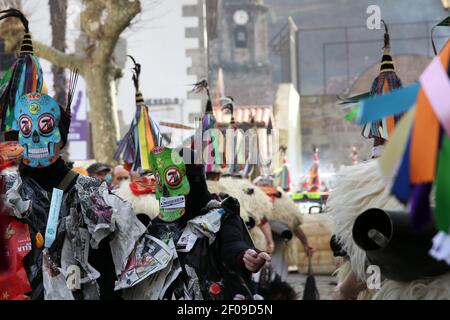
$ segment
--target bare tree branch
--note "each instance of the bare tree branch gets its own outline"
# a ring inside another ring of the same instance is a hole
[[[22,8],[22,4],[21,0],[0,0],[0,9],[2,10],[11,8],[20,9]]]
[[[130,24],[136,15],[140,13],[141,9],[141,5],[140,1],[118,0],[114,1],[104,0],[98,0],[106,6],[107,14],[104,24],[101,25],[101,30],[102,38],[96,51],[94,54],[99,61],[103,61],[106,57],[110,57],[114,50],[118,39],[120,35]]]
[[[87,36],[92,39],[100,39],[102,35],[99,32],[101,24],[101,17],[103,12],[106,8],[104,4],[99,1],[88,1],[84,0],[84,9],[80,15],[80,28],[83,33]]]
[[[35,48],[35,54],[40,57],[56,65],[64,68],[73,69],[78,69],[81,75],[84,73],[83,63],[83,59],[72,54],[67,54],[46,45],[38,41],[34,41],[33,44]]]

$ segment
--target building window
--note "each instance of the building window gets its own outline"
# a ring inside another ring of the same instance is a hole
[[[247,35],[247,31],[246,27],[242,26],[238,26],[235,30],[235,47],[238,48],[247,48],[247,41],[248,43]]]

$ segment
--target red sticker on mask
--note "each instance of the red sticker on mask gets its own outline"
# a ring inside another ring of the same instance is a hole
[[[168,168],[165,172],[165,179],[168,185],[172,187],[176,187],[176,186],[180,185],[180,184],[182,180],[181,172],[176,168],[174,167],[170,167],[172,168]]]

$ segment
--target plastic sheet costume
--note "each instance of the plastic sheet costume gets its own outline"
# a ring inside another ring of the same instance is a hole
[[[66,107],[61,106],[51,97],[41,92],[42,74],[37,58],[33,56],[31,37],[26,33],[23,43],[21,55],[12,70],[10,81],[2,90],[1,108],[2,112],[2,129],[16,131],[19,143],[23,149],[23,157],[18,173],[9,173],[4,176],[5,192],[2,199],[5,205],[5,210],[12,220],[16,233],[30,236],[20,238],[28,244],[22,250],[27,253],[16,260],[17,271],[23,266],[29,286],[24,283],[20,292],[14,294],[24,294],[31,299],[110,299],[119,297],[120,292],[114,293],[114,282],[122,270],[139,237],[145,232],[145,227],[138,221],[129,205],[116,196],[109,193],[107,186],[94,179],[79,175],[71,171],[60,157],[60,151],[66,144],[70,126],[71,104],[78,76],[76,71],[71,73]],[[25,30],[28,33],[28,23],[22,14],[16,10],[8,10],[6,16],[19,17],[24,24]],[[9,250],[18,250],[12,236]]]
[[[209,300],[230,299],[239,294],[251,299],[253,294],[249,286],[250,274],[243,265],[242,256],[247,249],[254,248],[243,222],[239,216],[239,203],[230,197],[221,202],[214,199],[207,189],[203,165],[187,164],[186,166],[175,156],[173,163],[168,156],[161,156],[152,162],[152,167],[157,168],[156,162],[162,165],[155,172],[157,184],[157,196],[160,202],[160,216],[153,220],[149,229],[149,234],[143,242],[141,248],[159,247],[144,258],[145,251],[136,250],[128,265],[128,269],[133,271],[136,276],[129,281],[136,281],[133,287],[127,289],[126,272],[118,285],[124,287],[124,298],[129,299],[168,299],[175,300],[182,299]],[[155,266],[151,258],[151,254],[158,255],[159,266]],[[171,149],[159,147],[157,153],[166,153]],[[190,191],[179,193],[178,188]],[[161,172],[166,174],[157,178]]]
[[[94,299],[111,296],[115,276],[120,273],[137,240],[146,229],[136,218],[130,205],[108,191],[107,186],[94,179],[75,174],[69,170],[59,155],[59,148],[65,144],[67,137],[63,132],[68,132],[67,128],[60,130],[64,124],[70,123],[70,119],[61,120],[62,117],[68,117],[66,111],[49,96],[38,93],[31,93],[21,98],[15,108],[16,124],[19,131],[19,142],[24,148],[24,158],[18,172],[6,175],[6,188],[5,201],[10,213],[16,217],[19,221],[28,225],[32,242],[31,252],[24,259],[25,268],[32,288],[30,295],[31,299]],[[68,288],[65,278],[69,268],[79,270],[80,282],[73,291]],[[44,142],[48,147],[42,148]]]

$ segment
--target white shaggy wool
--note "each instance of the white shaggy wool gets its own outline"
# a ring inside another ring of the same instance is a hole
[[[271,214],[272,208],[272,202],[268,196],[259,188],[254,185],[250,180],[244,179],[239,179],[239,188],[243,189],[244,202],[243,206],[245,207],[246,211],[250,213],[254,217],[258,224],[265,217],[267,218]],[[244,191],[248,189],[253,189],[253,194],[248,194]]]
[[[365,266],[366,256],[364,251],[357,247],[352,238],[352,227],[357,216],[367,209],[375,207],[387,210],[405,210],[404,206],[389,194],[389,189],[386,182],[379,173],[376,161],[372,160],[355,166],[341,168],[337,175],[336,185],[327,203],[327,211],[332,216],[334,224],[334,233],[340,238],[344,249],[349,254],[351,262],[351,270],[343,266],[338,278],[342,279],[352,270],[356,272],[361,279],[366,279]],[[438,277],[416,280],[409,282],[400,282],[387,279],[383,281],[379,290],[365,290],[371,293],[362,299],[389,300],[450,300],[450,272]]]
[[[358,216],[366,210],[372,208],[379,208],[387,210],[404,210],[404,206],[400,203],[392,196],[386,182],[380,174],[377,161],[372,160],[367,162],[352,166],[344,167],[337,173],[335,185],[327,202],[326,211],[331,217],[333,221],[333,231],[340,240],[344,250],[349,254],[352,268],[357,274],[359,278],[366,279],[366,274],[365,270],[366,262],[366,253],[354,243],[352,236],[352,230],[354,222]]]
[[[240,207],[241,217],[245,222],[249,222],[249,216],[252,216],[255,220],[258,225],[261,222],[257,218],[257,216],[253,217],[248,210],[248,206],[246,203],[248,200],[248,195],[244,191],[246,186],[242,183],[243,179],[230,177],[224,177],[226,178],[221,178],[219,182],[220,182],[227,191],[226,193],[231,196],[235,198],[239,201]]]
[[[266,251],[267,247],[266,239],[265,238],[264,234],[260,228],[256,226],[250,230],[250,234],[256,248],[262,251]]]
[[[217,194],[217,195],[221,193],[228,193],[228,189],[220,182],[222,181],[211,180],[207,180],[207,184],[208,190],[210,193]]]
[[[380,290],[373,290],[375,293],[373,299],[376,300],[450,300],[450,273],[443,274],[444,275],[430,279],[423,279],[410,282],[400,282],[389,280],[385,280],[382,284]]]
[[[147,215],[151,220],[157,217],[159,213],[159,203],[155,196],[155,194],[151,193],[143,195],[136,196],[131,190],[128,183],[122,183],[119,188],[114,191],[116,195],[120,197],[124,200],[130,202],[135,213],[136,214],[143,214]]]
[[[275,198],[275,201],[273,203],[273,209],[271,214],[270,219],[274,220],[279,221],[287,225],[292,231],[297,228],[299,224],[303,223],[303,218],[299,208],[295,203],[289,196],[286,192],[280,191],[282,195],[280,198]]]

